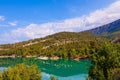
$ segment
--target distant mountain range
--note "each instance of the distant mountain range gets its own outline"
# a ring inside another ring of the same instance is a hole
[[[95,34],[100,34],[109,33],[107,34],[115,32],[120,31],[120,19],[118,20],[117,20],[108,24],[102,26],[92,29],[85,31],[86,32],[91,32]]]
[[[88,32],[99,35],[103,37],[107,38],[113,41],[113,42],[117,42],[118,43],[119,42],[120,44],[120,19],[119,19],[115,21],[102,26],[100,26],[96,28],[84,31],[84,32]]]

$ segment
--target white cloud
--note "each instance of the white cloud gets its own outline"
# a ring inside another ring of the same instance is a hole
[[[12,26],[15,26],[19,23],[16,21],[12,22],[8,22],[8,24]]]
[[[115,2],[108,6],[107,8],[99,9],[95,11],[90,13],[90,14],[75,18],[69,19],[64,20],[56,22],[50,22],[42,24],[30,24],[24,28],[19,28],[15,30],[11,31],[11,33],[7,35],[16,37],[16,39],[21,38],[24,36],[24,37],[31,38],[44,37],[44,36],[58,32],[65,31],[81,31],[90,29],[106,24],[118,19],[120,19],[120,2],[119,0]]]
[[[0,23],[0,27],[6,27],[13,26],[17,26],[18,22],[17,21],[9,22],[6,21],[4,16],[0,16],[0,21],[3,21]]]
[[[4,16],[0,16],[0,21],[4,21],[5,19],[5,17]]]

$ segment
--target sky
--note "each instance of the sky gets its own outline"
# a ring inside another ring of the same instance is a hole
[[[0,44],[5,44],[18,42],[31,39],[43,37],[59,32],[66,31],[74,32],[78,32],[94,28],[101,26],[114,21],[118,19],[120,19],[120,0],[0,0]]]

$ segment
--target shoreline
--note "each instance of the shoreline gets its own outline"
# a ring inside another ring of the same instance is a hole
[[[17,58],[14,56],[0,56],[0,58]]]
[[[16,57],[15,55],[9,56],[7,56],[3,55],[5,56],[0,56],[0,58],[34,58],[44,60],[56,60],[63,59],[65,58],[60,58],[56,56],[52,57],[42,56],[39,57],[35,56],[24,56],[26,57],[18,56]],[[80,57],[78,58],[70,58],[67,60],[75,60],[77,61],[82,60],[86,60],[90,58],[86,57]]]

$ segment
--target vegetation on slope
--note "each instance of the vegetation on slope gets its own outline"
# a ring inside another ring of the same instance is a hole
[[[105,33],[101,34],[101,36],[112,40],[116,38],[116,37],[120,37],[120,30],[116,31],[115,31],[111,33]]]
[[[29,42],[34,42],[35,44],[30,43],[26,44],[24,42],[22,43],[12,44],[10,45],[15,45],[11,47],[6,45],[4,45],[8,47],[8,50],[2,50],[0,51],[0,55],[10,55],[8,56],[12,55],[25,57],[28,56],[34,56],[38,57],[41,56],[54,57],[56,56],[60,58],[72,59],[75,58],[82,58],[89,57],[90,54],[94,51],[98,50],[102,43],[103,44],[106,40],[108,43],[108,40],[102,39],[99,37],[90,33],[83,33],[67,32],[63,32],[59,33],[45,37],[46,38],[32,40]],[[31,45],[28,44],[33,44]],[[22,45],[23,44],[25,45]]]

